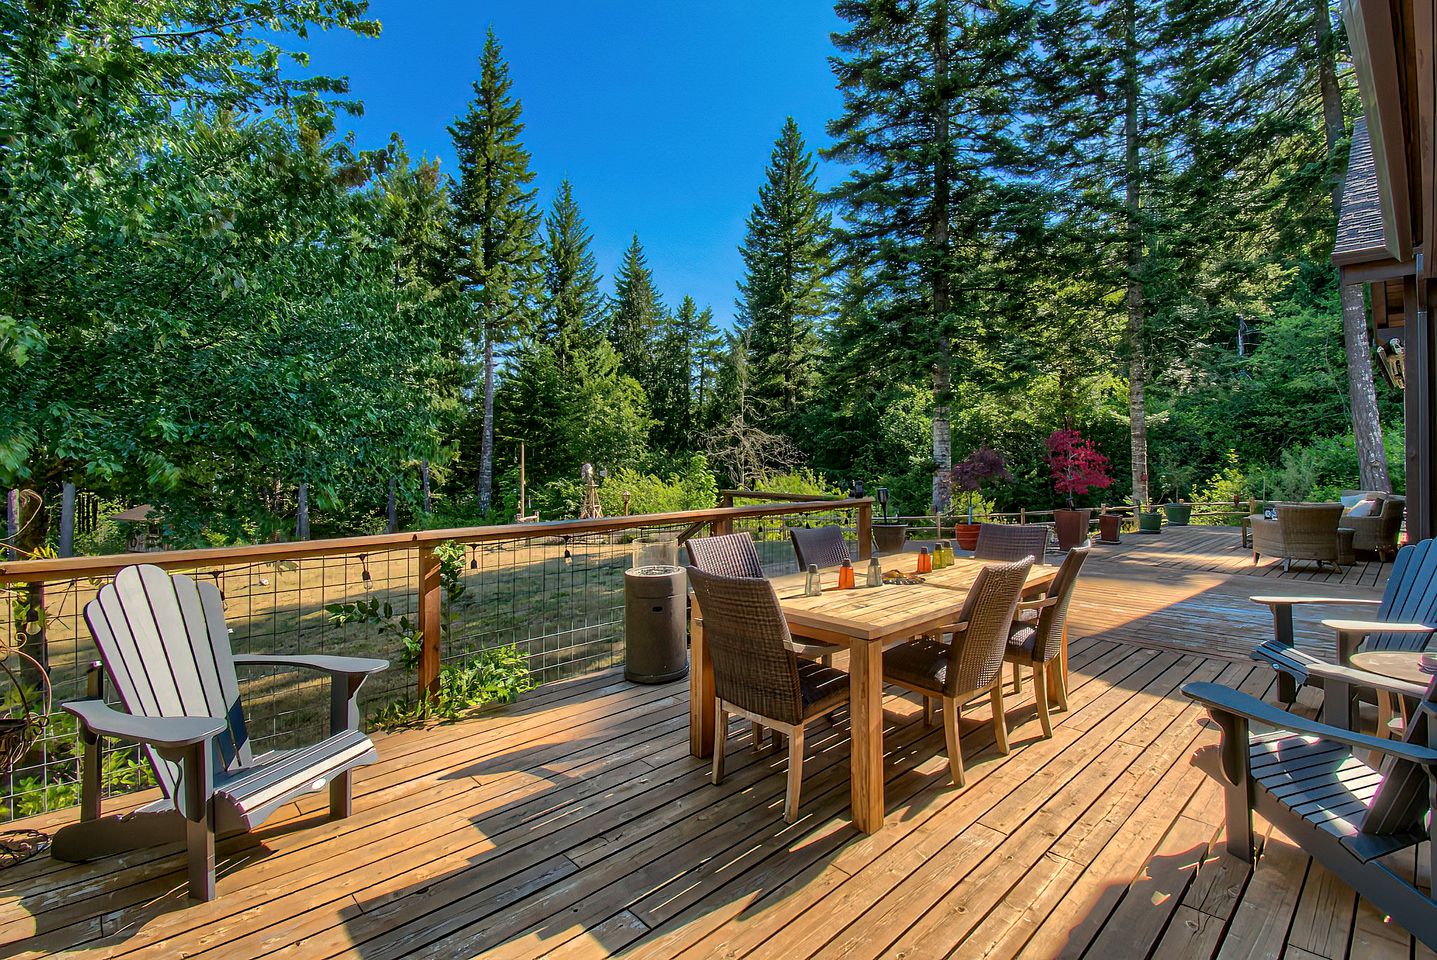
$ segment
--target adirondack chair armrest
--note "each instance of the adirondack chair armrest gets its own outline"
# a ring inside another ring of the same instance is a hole
[[[343,731],[359,729],[360,717],[357,701],[357,693],[368,676],[387,669],[390,663],[384,659],[335,656],[290,656],[262,655],[236,655],[233,659],[236,666],[276,666],[281,668],[314,670],[327,674],[331,682],[331,708],[330,735]]]
[[[236,666],[275,666],[283,668],[306,669],[325,673],[334,676],[368,676],[388,669],[390,663],[385,659],[338,656],[301,655],[297,656],[253,654],[237,654],[232,658]]]
[[[1308,596],[1279,596],[1261,595],[1249,597],[1250,601],[1256,603],[1274,607],[1301,605],[1377,606],[1381,605],[1381,599],[1366,599]]]
[[[1398,741],[1374,737],[1304,718],[1269,704],[1257,698],[1232,688],[1212,683],[1198,682],[1185,685],[1182,692],[1191,699],[1205,705],[1211,712],[1225,714],[1294,733],[1311,736],[1357,749],[1373,751],[1430,767],[1437,766],[1437,750]]]
[[[1346,665],[1368,635],[1375,633],[1396,633],[1429,634],[1433,633],[1433,628],[1422,623],[1413,623],[1333,619],[1323,619],[1322,625],[1336,631],[1336,642],[1339,661]]]
[[[85,730],[92,735],[119,738],[149,745],[165,750],[174,750],[207,742],[227,729],[226,721],[220,718],[198,717],[158,718],[142,717],[116,710],[101,700],[83,700],[64,703],[61,708],[77,718]]]

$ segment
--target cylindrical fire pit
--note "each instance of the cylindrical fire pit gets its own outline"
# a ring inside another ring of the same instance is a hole
[[[686,575],[684,567],[662,564],[633,567],[625,572],[625,678],[634,682],[656,684],[680,679],[688,673],[688,658],[686,642]]]

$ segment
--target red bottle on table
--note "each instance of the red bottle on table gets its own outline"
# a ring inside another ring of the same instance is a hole
[[[920,548],[918,556],[916,573],[920,574],[932,573],[933,568],[932,557],[926,547]]]
[[[856,586],[854,569],[850,560],[845,559],[840,567],[838,577],[838,589],[852,589]]]

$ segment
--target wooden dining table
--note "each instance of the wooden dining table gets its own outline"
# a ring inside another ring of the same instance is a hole
[[[838,568],[820,571],[824,592],[816,596],[805,596],[805,574],[799,573],[771,578],[788,625],[795,637],[831,643],[849,650],[851,753],[851,806],[854,825],[867,834],[882,828],[885,815],[883,755],[883,689],[882,652],[885,647],[953,624],[984,562],[961,557],[951,566],[920,575],[923,582],[837,590]],[[715,742],[715,696],[712,661],[703,640],[702,614],[695,601],[691,609],[690,729],[691,753],[697,757],[711,756]],[[1034,565],[1023,590],[1026,599],[1047,591],[1058,572],[1055,565]],[[885,571],[913,576],[917,554],[905,553],[879,559]],[[861,584],[865,571],[856,571]],[[1066,635],[1062,656],[1066,659]]]

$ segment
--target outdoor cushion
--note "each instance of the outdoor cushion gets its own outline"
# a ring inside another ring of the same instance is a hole
[[[1354,493],[1344,495],[1339,498],[1342,505],[1345,509],[1350,509],[1360,502],[1368,497],[1368,493],[1359,491]]]
[[[1347,512],[1347,516],[1353,518],[1361,518],[1371,516],[1380,508],[1380,501],[1374,498],[1365,498],[1352,506]]]
[[[1007,642],[1007,648],[1010,653],[1020,653],[1032,655],[1036,645],[1037,631],[1033,626],[1015,626]]]
[[[824,666],[816,662],[805,661],[798,664],[800,691],[806,715],[810,716],[825,709],[832,704],[841,702],[846,698],[849,687],[849,675],[843,671]]]
[[[944,689],[949,658],[949,645],[924,638],[909,641],[885,651],[883,655],[884,674],[916,688],[940,692]]]

